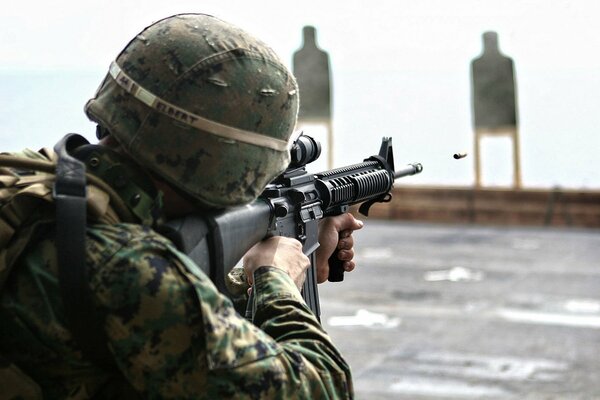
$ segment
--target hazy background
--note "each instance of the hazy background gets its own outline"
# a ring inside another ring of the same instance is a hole
[[[81,112],[86,100],[93,94],[111,62],[130,39],[154,20],[179,12],[207,12],[234,23],[268,42],[290,66],[293,52],[301,46],[303,25],[316,25],[320,47],[329,52],[333,72],[335,160],[337,166],[353,163],[376,152],[383,135],[393,136],[397,163],[419,161],[426,167],[423,174],[402,181],[416,184],[471,185],[473,181],[473,156],[455,162],[451,155],[457,151],[471,151],[473,134],[471,125],[469,64],[481,51],[481,34],[487,30],[498,31],[501,51],[515,60],[521,138],[523,183],[527,187],[555,187],[600,189],[600,7],[596,1],[477,1],[473,0],[379,1],[188,1],[85,1],[55,0],[51,2],[34,1],[4,2],[0,14],[0,151],[52,145],[66,132],[78,132],[94,140],[94,127]],[[510,142],[506,138],[485,139],[483,151],[483,179],[486,184],[509,185],[511,177]]]

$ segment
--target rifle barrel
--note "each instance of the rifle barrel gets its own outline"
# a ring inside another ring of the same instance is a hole
[[[413,164],[409,164],[401,170],[395,171],[394,175],[394,179],[397,179],[406,176],[414,175],[422,172],[423,168],[423,166],[419,163],[411,163]]]

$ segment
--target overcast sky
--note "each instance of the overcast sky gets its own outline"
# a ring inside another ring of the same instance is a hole
[[[128,40],[151,22],[168,15],[180,12],[206,12],[235,23],[262,38],[288,59],[299,44],[301,26],[314,23],[320,30],[319,40],[323,47],[335,51],[335,62],[341,66],[356,68],[380,66],[385,69],[390,66],[435,68],[436,64],[449,65],[463,62],[461,55],[473,56],[481,44],[472,37],[490,29],[499,31],[503,49],[531,67],[540,66],[557,68],[580,67],[600,67],[600,3],[595,0],[454,0],[329,1],[325,0],[281,1],[208,0],[134,1],[65,0],[37,1],[4,1],[1,12],[0,35],[0,64],[2,68],[94,68],[107,65]]]
[[[447,157],[457,150],[470,150],[473,142],[470,111],[469,62],[481,52],[481,34],[489,29],[498,32],[501,51],[515,59],[521,125],[523,172],[525,185],[600,188],[600,2],[596,0],[455,0],[283,1],[211,0],[129,1],[68,0],[34,1],[5,1],[0,12],[0,73],[31,73],[52,71],[89,71],[97,73],[94,83],[67,93],[76,100],[62,98],[56,89],[51,101],[65,104],[65,109],[52,109],[54,128],[57,132],[84,130],[78,126],[60,126],[66,107],[77,103],[77,113],[93,92],[110,63],[129,40],[150,23],[169,15],[182,12],[206,12],[236,24],[267,42],[290,64],[293,52],[300,47],[302,26],[310,24],[317,27],[319,45],[329,52],[334,78],[334,130],[336,134],[336,159],[343,164],[361,160],[365,148],[352,143],[358,132],[364,132],[369,143],[382,135],[398,135],[405,152],[431,168],[414,182],[468,184],[473,180],[472,157],[457,163]],[[12,120],[35,107],[49,107],[48,100],[35,104],[30,99],[36,88],[33,83],[27,88],[28,104],[18,105],[22,86],[0,91],[0,106],[4,107],[4,115],[0,114],[0,140],[16,146],[34,139],[27,136],[26,129],[40,129],[25,121],[16,123]],[[484,148],[489,171],[505,168],[510,160],[510,144],[499,141]]]

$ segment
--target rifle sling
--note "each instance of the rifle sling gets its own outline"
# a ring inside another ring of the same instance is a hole
[[[54,147],[58,157],[56,172],[56,178],[53,189],[53,195],[56,207],[56,247],[59,269],[59,286],[67,323],[75,339],[84,353],[88,357],[100,366],[107,367],[114,364],[107,346],[107,338],[98,314],[93,305],[86,264],[86,251],[85,242],[87,218],[86,203],[86,188],[85,165],[80,161],[69,155],[68,148],[77,141],[77,136],[68,135]]]

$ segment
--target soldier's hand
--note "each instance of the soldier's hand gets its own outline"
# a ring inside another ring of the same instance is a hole
[[[249,284],[253,284],[253,274],[256,269],[263,266],[272,266],[283,270],[287,272],[300,290],[306,276],[305,272],[310,265],[310,260],[302,251],[302,245],[298,240],[291,238],[279,236],[274,236],[258,243],[249,250],[245,255],[243,259],[243,265],[247,275]]]
[[[329,273],[329,267],[328,260],[335,250],[339,248],[338,257],[343,263],[344,270],[348,272],[352,271],[356,266],[353,260],[354,255],[352,231],[363,228],[362,221],[355,219],[352,214],[348,213],[337,216],[325,218],[319,222],[319,240],[320,246],[316,252],[317,274],[317,282],[321,283],[327,280]]]

